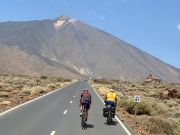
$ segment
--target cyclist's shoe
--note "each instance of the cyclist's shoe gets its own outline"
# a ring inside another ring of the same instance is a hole
[[[87,117],[86,120],[84,121],[87,121]]]
[[[82,112],[80,112],[80,118],[82,116]]]

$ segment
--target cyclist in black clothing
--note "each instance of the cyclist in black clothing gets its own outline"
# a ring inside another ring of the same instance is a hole
[[[81,94],[80,101],[80,109],[81,113],[80,111],[80,117],[82,114],[82,109],[83,105],[85,105],[87,110],[87,118],[88,116],[88,112],[90,108],[91,102],[91,95],[87,89],[86,90],[85,88]]]

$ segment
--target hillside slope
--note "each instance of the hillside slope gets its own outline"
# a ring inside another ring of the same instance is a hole
[[[0,23],[0,48],[5,46],[10,49],[7,53],[3,54],[3,57],[7,58],[11,55],[12,49],[16,48],[16,50],[20,51],[26,55],[30,59],[26,59],[26,62],[22,62],[22,57],[17,59],[13,59],[3,60],[4,64],[8,66],[12,61],[18,63],[23,66],[24,70],[28,70],[27,69],[26,63],[30,61],[33,63],[30,64],[32,67],[28,72],[24,72],[25,74],[29,74],[29,72],[36,74],[41,74],[43,73],[39,71],[42,69],[44,70],[43,74],[52,75],[57,74],[59,69],[63,70],[61,73],[64,75],[71,73],[71,76],[75,76],[79,74],[95,78],[120,79],[125,80],[136,81],[144,79],[147,75],[152,74],[166,81],[176,82],[180,82],[180,70],[174,67],[169,65],[141,50],[132,46],[117,38],[103,31],[88,25],[78,20],[75,20],[69,17],[62,16],[52,20],[29,21],[25,22],[12,22]],[[19,72],[19,66],[12,66],[14,72]],[[0,68],[1,70],[8,70],[2,66]],[[39,61],[39,63],[34,61],[34,59]],[[51,66],[51,69],[46,67]],[[34,67],[39,67],[39,69],[35,68]],[[42,64],[46,62],[46,65]],[[1,57],[0,61],[2,61]]]

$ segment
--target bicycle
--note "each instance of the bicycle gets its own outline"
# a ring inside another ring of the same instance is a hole
[[[87,112],[88,114],[86,105],[83,105],[82,108],[81,122],[81,124],[82,129],[85,129],[87,125],[86,123],[87,119]]]
[[[112,109],[111,105],[107,105],[107,122],[106,120],[107,125],[111,125],[112,121],[112,117],[113,119],[112,114]]]

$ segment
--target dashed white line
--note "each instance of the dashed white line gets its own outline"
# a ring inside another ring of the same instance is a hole
[[[63,112],[64,116],[67,112],[67,110],[66,110]]]
[[[56,131],[52,131],[50,135],[55,135]]]
[[[72,104],[72,101],[69,102]]]
[[[75,96],[74,97],[75,99]]]

